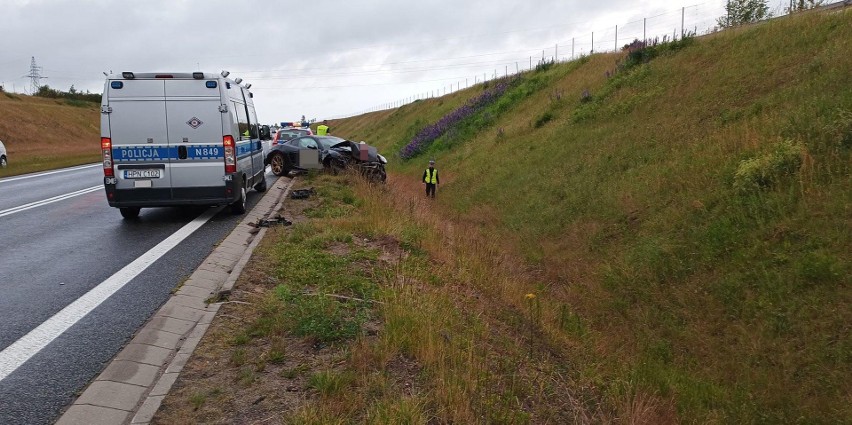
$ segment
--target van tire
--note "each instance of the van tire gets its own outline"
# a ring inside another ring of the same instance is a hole
[[[231,204],[231,212],[235,215],[240,215],[246,213],[246,192],[247,194],[246,188],[244,183],[241,188],[240,192],[240,196],[235,202]]]
[[[254,189],[258,192],[265,192],[267,189],[267,184],[266,180],[265,175],[261,175],[261,180],[254,187]]]
[[[139,207],[123,207],[119,209],[121,214],[124,219],[130,220],[138,218],[141,208]]]

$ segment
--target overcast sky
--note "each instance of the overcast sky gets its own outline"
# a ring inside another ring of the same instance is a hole
[[[573,39],[575,57],[590,51],[593,31],[595,51],[610,50],[642,37],[644,17],[648,37],[680,32],[682,6],[686,30],[706,31],[714,26],[715,18],[723,14],[724,0],[693,1],[639,0],[422,0],[314,0],[309,2],[193,0],[0,0],[0,83],[9,91],[30,92],[29,65],[33,55],[45,78],[40,82],[66,91],[73,83],[76,89],[103,92],[104,71],[218,72],[224,69],[252,84],[258,116],[265,123],[297,119],[302,115],[319,119],[351,115],[386,103],[470,85],[482,78],[526,68],[544,55],[549,58],[558,53],[561,60],[571,59]],[[771,9],[785,3],[789,0],[771,0]]]

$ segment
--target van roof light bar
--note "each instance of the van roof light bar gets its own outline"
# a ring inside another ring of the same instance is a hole
[[[234,79],[235,83],[239,84],[243,81],[242,78],[238,78],[240,77],[236,78],[235,81]]]
[[[230,73],[229,71],[223,70],[220,75],[224,78],[226,78]]]
[[[134,79],[135,77],[134,73],[132,72],[122,72],[122,78],[129,79]]]
[[[203,79],[204,77],[204,73],[202,72],[193,72],[192,75],[193,78],[196,79]]]

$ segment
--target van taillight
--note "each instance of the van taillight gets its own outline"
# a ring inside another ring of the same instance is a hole
[[[234,139],[231,135],[227,135],[223,137],[225,168],[226,174],[235,173],[236,171],[236,163],[235,146]]]
[[[103,166],[104,176],[109,177],[114,177],[113,163],[111,151],[111,138],[101,137],[102,148]]]

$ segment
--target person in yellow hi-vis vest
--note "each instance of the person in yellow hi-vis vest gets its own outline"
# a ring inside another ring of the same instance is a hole
[[[322,124],[317,127],[317,135],[322,136],[329,134],[329,127],[326,120],[324,120]]]
[[[429,163],[429,167],[425,169],[423,176],[423,181],[426,185],[426,193],[427,197],[435,198],[436,187],[439,183],[438,172],[435,166],[435,161],[430,159]]]

